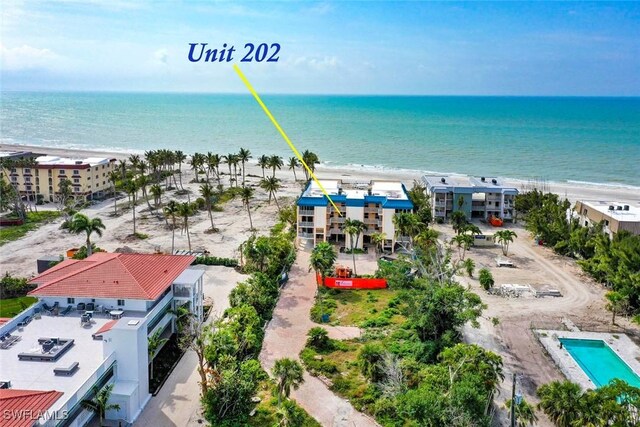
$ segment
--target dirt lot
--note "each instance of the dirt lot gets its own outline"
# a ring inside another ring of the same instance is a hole
[[[469,285],[487,304],[479,329],[465,328],[466,339],[497,352],[503,357],[506,376],[498,402],[503,402],[511,396],[511,373],[517,373],[519,386],[529,402],[537,402],[535,391],[541,384],[564,378],[532,333],[531,328],[560,325],[565,318],[587,331],[592,328],[600,330],[611,327],[611,314],[605,309],[604,288],[584,275],[573,260],[556,255],[549,249],[536,245],[527,231],[519,225],[508,227],[519,235],[510,246],[508,257],[504,257],[500,245],[489,248],[472,248],[466,254],[476,262],[476,276],[479,269],[486,266],[492,273],[497,287],[503,284],[529,285],[538,290],[546,288],[559,290],[563,296],[536,298],[532,296],[528,297],[512,298],[489,294],[480,287],[477,277],[459,277],[460,281]],[[437,226],[443,240],[448,240],[455,234],[450,226]],[[497,267],[495,261],[498,257],[507,258],[515,264],[515,268]],[[478,223],[484,234],[493,234],[497,229]],[[539,425],[553,425],[541,416]],[[491,318],[497,318],[500,323],[494,326]],[[623,318],[619,323],[628,324]]]

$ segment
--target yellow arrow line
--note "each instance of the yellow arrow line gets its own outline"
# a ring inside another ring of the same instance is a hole
[[[234,64],[234,69],[258,103],[284,139],[298,159],[302,164],[319,187],[341,217],[342,215],[339,209],[333,201],[328,193],[317,178],[313,172],[303,159],[299,152],[290,140],[287,135],[276,120],[253,87],[237,65],[238,64]]]

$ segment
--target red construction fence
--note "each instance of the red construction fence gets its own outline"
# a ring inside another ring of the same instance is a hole
[[[387,288],[387,283],[386,279],[372,278],[347,278],[325,277],[324,285],[329,288],[346,289],[383,289]],[[322,278],[318,273],[317,278],[317,283],[321,285],[322,283]]]

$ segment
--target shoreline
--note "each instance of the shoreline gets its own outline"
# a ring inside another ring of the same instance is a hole
[[[520,189],[531,188],[537,185],[543,185],[546,191],[553,192],[574,202],[578,200],[594,200],[627,202],[640,205],[640,186],[633,186],[624,184],[583,182],[572,180],[562,181],[550,181],[542,179],[523,179],[504,177],[500,176],[506,183]],[[361,165],[333,165],[329,162],[322,163],[316,167],[316,173],[320,178],[369,179],[377,179],[398,180],[403,181],[408,188],[414,180],[419,180],[424,174],[469,176],[461,173],[445,173],[423,170],[402,169],[381,166]],[[77,148],[73,147],[68,148],[22,144],[0,143],[0,151],[23,151],[43,152],[54,155],[73,157],[89,157],[97,155],[119,159],[126,159],[132,154],[144,154],[144,150],[118,150]],[[246,165],[250,171],[260,171],[254,158]],[[276,174],[280,177],[284,175],[293,178],[293,173],[285,167]]]

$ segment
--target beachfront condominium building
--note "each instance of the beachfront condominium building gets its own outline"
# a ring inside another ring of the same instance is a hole
[[[604,232],[611,237],[620,231],[624,230],[636,235],[640,235],[640,205],[636,204],[607,201],[578,201],[575,207],[575,211],[579,218],[581,225],[586,226],[591,226],[602,222]]]
[[[320,180],[322,185],[338,208],[340,212],[335,209],[315,181],[310,181],[297,202],[297,236],[304,245],[314,247],[318,242],[325,241],[332,242],[350,248],[350,238],[343,229],[346,218],[362,221],[367,228],[357,239],[357,247],[362,248],[372,243],[371,236],[376,233],[383,233],[386,238],[383,244],[384,250],[394,250],[396,242],[403,240],[404,236],[397,236],[392,218],[398,213],[412,211],[413,205],[409,199],[405,187],[401,182],[383,181],[372,181]]]
[[[60,182],[65,179],[69,181],[73,197],[77,199],[88,200],[96,198],[101,198],[111,191],[111,184],[109,180],[109,173],[117,168],[116,159],[112,158],[92,157],[78,159],[44,155],[36,156],[29,152],[9,152],[0,154],[2,161],[2,179],[12,184],[23,197],[29,200],[55,201],[55,196],[60,190]]]
[[[92,399],[105,385],[114,384],[109,403],[118,404],[120,409],[107,411],[107,419],[115,420],[115,426],[134,422],[151,396],[149,390],[150,364],[160,349],[149,355],[149,338],[157,333],[166,339],[176,331],[176,309],[186,307],[199,322],[203,315],[203,270],[190,267],[195,256],[97,253],[83,260],[65,260],[29,281],[39,286],[29,294],[38,298],[38,302],[0,327],[0,402],[18,411],[9,416],[16,423],[8,425],[84,426],[96,415],[84,408],[80,402]]]
[[[432,212],[434,219],[447,220],[454,211],[462,211],[468,219],[478,219],[487,220],[492,216],[511,222],[515,216],[515,197],[518,193],[517,188],[505,184],[501,179],[494,177],[477,177],[434,175],[423,175],[422,180],[430,197]]]

